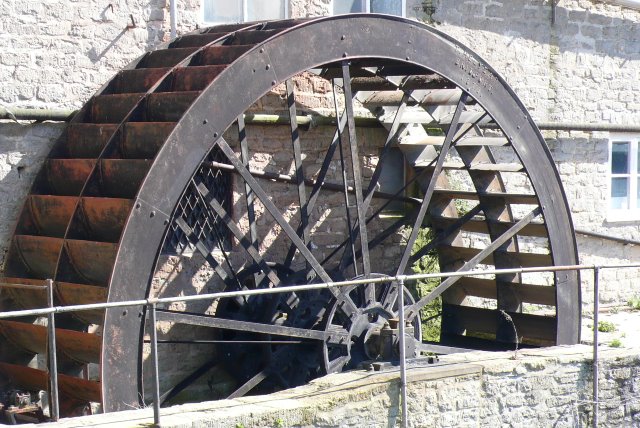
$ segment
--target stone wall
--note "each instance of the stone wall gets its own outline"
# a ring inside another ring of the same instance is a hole
[[[16,223],[26,195],[42,165],[44,159],[50,150],[55,140],[63,129],[64,124],[30,124],[4,123],[0,126],[0,265],[2,265]]]
[[[591,426],[593,416],[592,393],[593,360],[590,347],[574,346],[521,351],[516,354],[479,352],[443,357],[440,366],[409,366],[407,373],[408,389],[409,427],[511,426],[515,427],[540,426],[568,427]],[[163,427],[320,427],[391,427],[400,426],[398,369],[380,372],[355,371],[325,376],[305,386],[269,395],[177,406],[161,410],[161,422]],[[637,348],[625,349],[608,348],[600,351],[599,376],[599,427],[640,426],[640,360]],[[58,426],[67,428],[85,426],[117,427],[138,426],[152,421],[152,409],[146,409],[64,420]]]

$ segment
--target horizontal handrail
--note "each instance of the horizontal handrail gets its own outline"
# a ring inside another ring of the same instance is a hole
[[[597,265],[573,265],[499,269],[474,270],[464,271],[390,276],[386,276],[373,278],[287,286],[259,289],[209,293],[198,295],[143,299],[117,302],[110,302],[78,305],[56,306],[48,308],[40,308],[14,311],[0,312],[0,319],[27,316],[34,316],[47,315],[53,313],[60,313],[134,306],[161,305],[173,303],[225,298],[241,297],[257,295],[283,293],[335,288],[355,285],[385,283],[399,281],[403,282],[427,279],[455,277],[529,273],[603,269],[640,268],[640,263],[631,263],[627,264]]]

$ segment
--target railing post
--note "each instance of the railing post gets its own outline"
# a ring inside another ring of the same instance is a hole
[[[150,314],[150,327],[149,325],[151,340],[152,373],[153,379],[153,399],[154,421],[155,426],[160,426],[160,403],[159,380],[158,360],[156,314],[156,304],[152,302],[149,306]]]
[[[406,370],[405,325],[404,302],[404,278],[400,277],[397,282],[398,290],[398,306],[399,328],[400,367],[400,386],[402,410],[402,427],[407,428],[408,424],[408,410],[406,384]]]
[[[599,277],[600,267],[594,266],[594,302],[593,333],[593,427],[598,428],[598,409],[599,405],[598,394],[599,384],[598,379],[599,375],[598,364],[598,334],[599,312]]]
[[[47,349],[48,355],[48,363],[50,396],[49,397],[50,417],[55,421],[59,421],[59,407],[58,384],[56,341],[55,320],[55,314],[53,312],[47,315],[48,321],[47,327],[48,335],[48,345]],[[53,281],[49,278],[46,282],[47,286],[47,296],[48,308],[54,308],[53,291]]]

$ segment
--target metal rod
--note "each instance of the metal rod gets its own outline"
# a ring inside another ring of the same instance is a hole
[[[300,136],[298,131],[295,95],[294,84],[291,78],[286,81],[287,101],[290,118],[290,128],[291,132],[292,148],[294,156],[295,174],[295,183],[297,186],[300,211],[300,216],[302,232],[299,236],[303,239],[304,243],[309,246],[311,240],[309,234],[309,215],[307,203],[306,187],[304,182],[305,174],[302,160]]]
[[[245,181],[245,200],[247,207],[247,216],[249,224],[249,236],[253,247],[257,250],[258,248],[258,240],[255,211],[255,196],[250,186]],[[249,162],[250,158],[245,123],[243,115],[239,115],[237,119],[238,131],[241,150],[241,159],[246,168],[249,168]],[[254,274],[254,278],[256,285],[259,281],[258,278],[258,274]]]
[[[640,245],[640,241],[624,238],[617,237],[615,236],[588,231],[580,229],[575,229],[575,232],[582,235],[611,241],[621,243],[625,245]]]
[[[159,376],[158,359],[157,336],[156,309],[156,304],[153,303],[148,306],[150,313],[150,325],[149,327],[151,339],[152,374],[153,378],[153,399],[154,423],[156,426],[160,426],[160,399]]]
[[[48,367],[50,383],[50,395],[49,399],[50,413],[50,417],[55,421],[59,421],[59,406],[58,383],[57,356],[56,347],[55,314],[53,312],[48,315],[48,323],[47,327],[48,335],[48,345],[47,349],[48,355]],[[47,281],[47,297],[49,309],[54,307],[53,292],[53,281],[49,278]]]
[[[326,289],[373,283],[386,283],[397,281],[400,276],[383,277],[335,282],[329,282],[261,289],[244,290],[203,294],[199,295],[161,298],[153,298],[138,300],[79,305],[59,306],[48,308],[24,310],[5,312],[0,312],[0,319],[13,318],[17,317],[46,315],[52,313],[64,313],[109,308],[143,306],[153,303],[160,304],[246,296]],[[518,268],[477,270],[406,275],[401,275],[407,281],[423,279],[456,277],[547,272],[555,272],[579,270],[593,270],[596,265],[565,265],[563,266],[549,266]],[[640,263],[633,264],[599,265],[598,269],[640,268]]]
[[[349,248],[345,248],[338,270],[346,267],[345,258],[349,249],[351,250],[353,265],[354,276],[358,276],[358,270],[355,245],[356,239],[350,212],[349,190],[347,172],[347,168],[345,167],[343,145],[342,141],[343,129],[338,129],[338,139],[340,166],[342,173],[343,190],[345,211],[345,219],[347,224]],[[339,109],[336,80],[332,79],[332,89],[334,104],[336,115],[339,115]],[[344,115],[348,118],[348,111],[345,109]],[[348,101],[345,97],[345,103]]]
[[[352,176],[356,194],[355,203],[357,214],[358,227],[355,231],[360,240],[361,259],[364,276],[370,275],[371,271],[368,243],[368,236],[366,220],[366,208],[364,204],[364,198],[362,184],[362,179],[359,160],[359,154],[354,116],[354,109],[352,101],[352,95],[350,71],[350,66],[346,61],[342,63],[343,86],[345,102],[345,110],[347,114],[347,131],[350,153]],[[376,298],[370,294],[374,292],[368,287],[367,297],[368,303]],[[357,262],[354,257],[353,263],[355,268]],[[346,210],[350,209],[347,205]]]
[[[47,120],[52,121],[70,121],[79,110],[55,109],[40,109],[18,108],[8,108],[0,107],[0,119],[19,120],[28,120],[43,121]]]
[[[406,366],[405,329],[404,295],[404,278],[401,276],[398,280],[398,306],[399,328],[400,367],[400,387],[402,411],[402,422],[401,426],[404,428],[408,428],[408,408],[407,399]]]
[[[593,427],[598,428],[598,394],[599,384],[598,379],[599,375],[598,370],[598,333],[599,311],[599,274],[600,268],[595,266],[593,270],[594,288],[594,302],[593,333]]]
[[[79,110],[51,109],[9,108],[0,107],[0,120],[33,120],[40,121],[44,120],[53,121],[70,121]],[[574,131],[634,132],[640,132],[640,125],[631,125],[604,123],[558,122],[536,122],[537,127],[541,130]],[[247,124],[262,125],[290,125],[290,119],[288,115],[268,114],[256,114],[248,113],[243,116]],[[314,127],[319,126],[335,126],[339,121],[334,117],[315,114],[295,116],[298,126]],[[381,127],[382,125],[378,119],[373,117],[355,115],[354,120],[359,127]],[[480,124],[480,128],[498,129],[498,125],[494,123]],[[434,126],[439,125],[435,121]]]

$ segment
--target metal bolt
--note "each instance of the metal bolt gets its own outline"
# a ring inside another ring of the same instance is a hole
[[[219,134],[216,132],[214,132],[213,137],[216,138],[217,138]]]
[[[264,48],[260,48],[259,52],[262,53],[264,53]]]
[[[346,35],[342,35],[341,38],[341,40],[345,40],[346,39]]]
[[[347,57],[348,56],[347,52],[344,52],[343,55],[343,57]]]
[[[275,86],[277,83],[274,79],[271,83],[271,84]]]
[[[137,203],[136,203],[135,207],[136,209],[140,209],[141,208],[141,204],[139,202]]]
[[[206,120],[205,118],[202,123],[204,124],[202,125],[206,125],[208,122],[207,118]]]
[[[271,64],[267,64],[265,68],[267,70],[269,70],[271,68],[270,65]]]
[[[154,212],[156,211],[152,211],[149,213],[149,217],[152,218],[154,217],[156,213]]]

